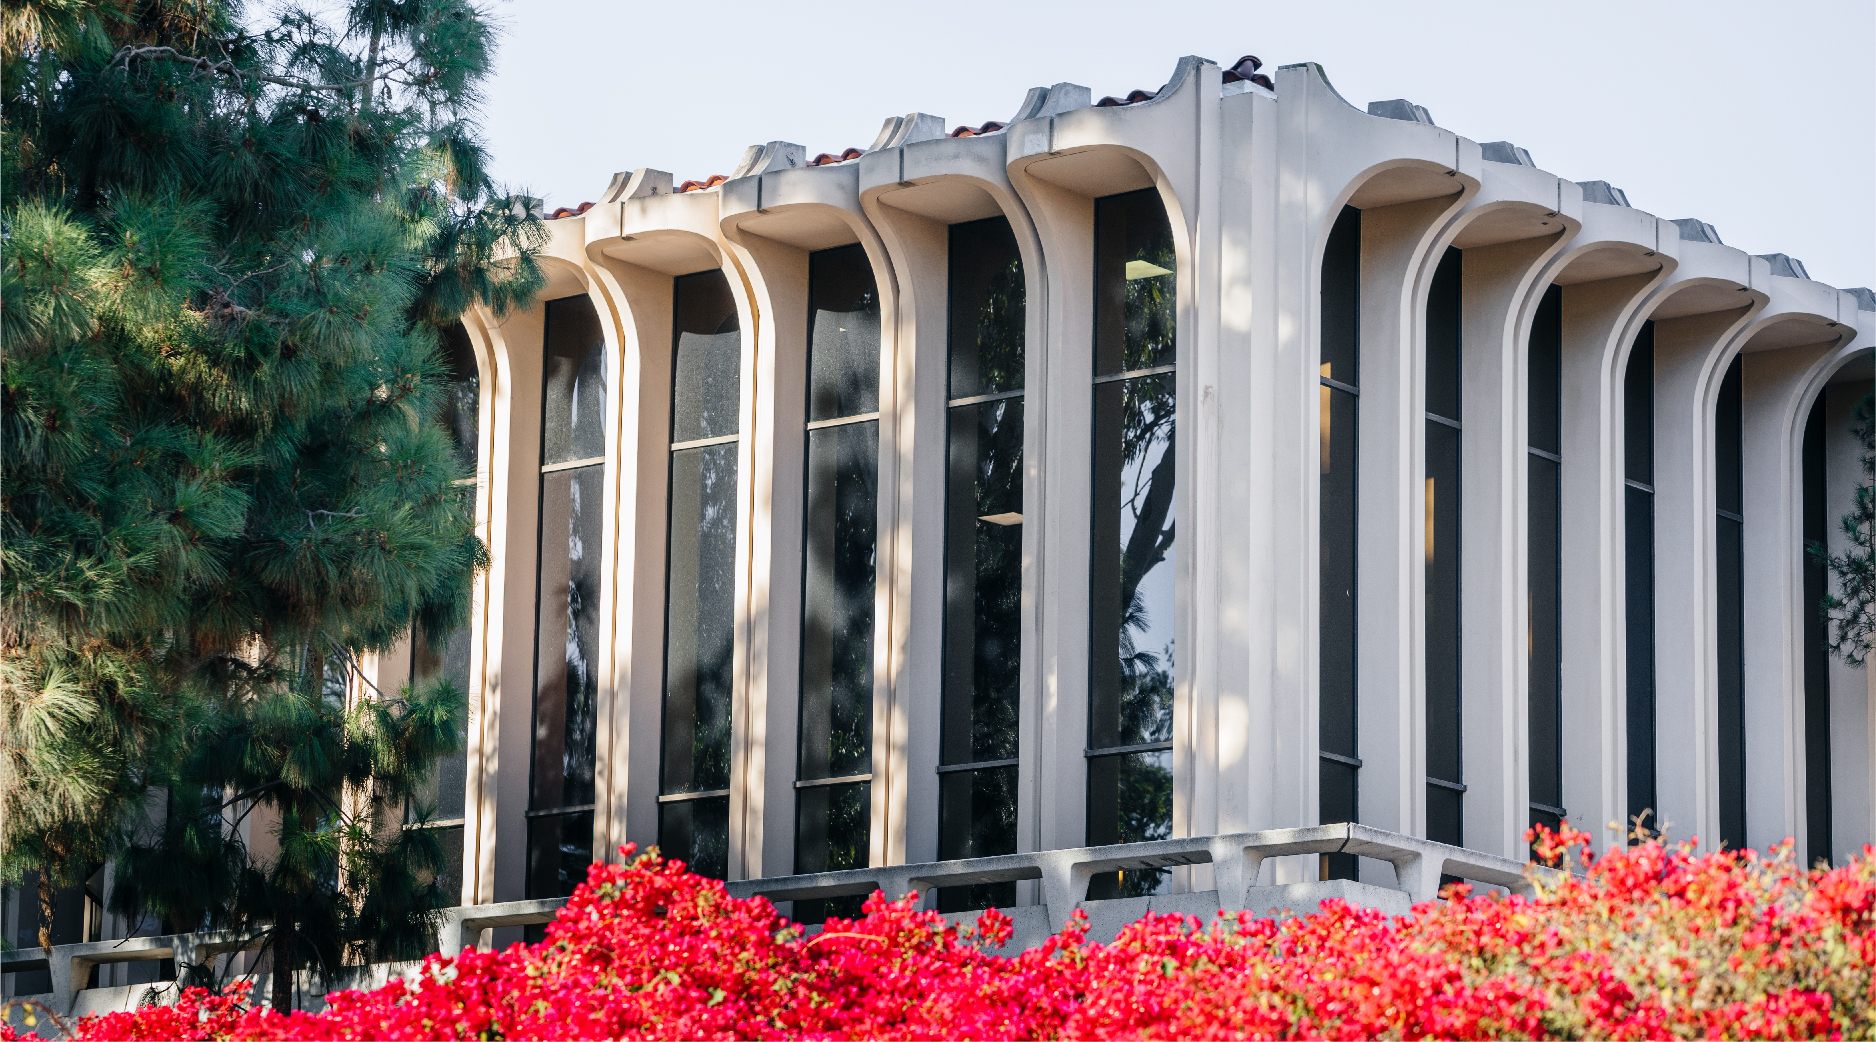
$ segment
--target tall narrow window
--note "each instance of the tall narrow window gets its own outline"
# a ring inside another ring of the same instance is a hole
[[[1359,372],[1360,210],[1345,205],[1330,233],[1323,261],[1321,289],[1319,575],[1319,820],[1324,823],[1359,821],[1359,769],[1357,666],[1357,511]],[[1350,854],[1322,855],[1321,878],[1357,879],[1357,856]]]
[[[1463,799],[1460,598],[1461,408],[1461,296],[1462,252],[1449,247],[1435,270],[1426,310],[1427,344],[1425,394],[1425,621],[1426,803],[1427,838],[1462,846]]]
[[[948,251],[949,349],[948,465],[943,690],[940,761],[940,859],[955,859],[1017,852],[1018,723],[1021,637],[1025,327],[1025,283],[1017,242],[1006,218],[1000,217],[950,226]],[[939,909],[957,911],[1015,904],[1014,882],[940,889]]]
[[[869,861],[872,763],[872,715],[880,359],[880,305],[872,269],[862,246],[852,245],[810,254],[806,500],[796,816],[795,871],[802,873],[865,867]],[[796,902],[795,913],[803,921],[857,913],[861,898]]]
[[[1654,550],[1654,322],[1645,322],[1631,351],[1624,379],[1625,554],[1627,782],[1630,828],[1637,822],[1654,832],[1659,830],[1656,778],[1656,704]]]
[[[541,469],[536,667],[526,893],[531,898],[566,896],[584,879],[592,857],[598,649],[603,531],[603,491],[605,447],[606,355],[599,318],[588,297],[581,295],[547,302]]]
[[[1171,831],[1175,584],[1174,537],[1176,260],[1171,226],[1156,190],[1146,189],[1095,201],[1095,283],[1092,510],[1090,592],[1090,717],[1088,747],[1087,840],[1094,845],[1164,839]],[[1165,877],[1164,868],[1097,876],[1088,894],[1094,899],[1155,893]]]
[[[435,830],[444,861],[435,881],[451,905],[460,901],[463,877],[465,797],[468,768],[468,726],[478,713],[479,691],[471,682],[472,630],[467,626],[449,633],[439,642],[431,641],[420,625],[413,629],[410,681],[414,688],[445,681],[467,700],[459,731],[460,751],[438,761],[419,787],[415,798],[406,808],[406,823]],[[463,494],[474,497],[478,459],[479,380],[478,368],[466,330],[457,323],[445,331],[441,348],[448,371],[448,390],[438,417],[454,441],[455,453],[465,476],[457,480]]]
[[[1743,439],[1742,356],[1736,356],[1722,381],[1716,411],[1715,438],[1716,486],[1716,541],[1718,692],[1718,743],[1720,839],[1727,848],[1747,847],[1746,796],[1746,740],[1744,717]]]
[[[1561,560],[1562,288],[1553,284],[1546,290],[1534,317],[1528,360],[1527,513],[1528,590],[1527,627],[1529,779],[1530,820],[1558,830],[1564,817],[1561,735]]]
[[[1804,717],[1807,835],[1805,864],[1833,858],[1830,728],[1830,655],[1824,602],[1827,591],[1827,567],[1822,557],[1830,528],[1826,492],[1826,394],[1820,391],[1807,419],[1801,451],[1803,490],[1801,533],[1804,544],[1802,652],[1805,711]]]
[[[666,624],[658,839],[664,855],[686,861],[695,872],[719,879],[728,876],[729,806],[741,351],[738,317],[728,281],[720,269],[674,279]]]

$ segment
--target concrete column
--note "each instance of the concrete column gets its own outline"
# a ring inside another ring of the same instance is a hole
[[[1743,356],[1744,598],[1748,608],[1744,653],[1748,842],[1760,850],[1792,837],[1805,850],[1804,786],[1803,554],[1801,449],[1808,412],[1803,408],[1807,378],[1835,343],[1748,351]]]
[[[1568,228],[1550,235],[1464,249],[1462,273],[1462,360],[1461,597],[1463,761],[1465,774],[1464,835],[1467,848],[1518,857],[1528,819],[1527,486],[1528,347],[1533,314],[1549,283],[1538,283],[1539,274],[1572,233]]]
[[[1561,550],[1564,563],[1562,591],[1562,735],[1565,803],[1573,825],[1591,834],[1598,850],[1623,843],[1627,821],[1625,604],[1624,381],[1640,319],[1638,305],[1671,269],[1671,260],[1661,270],[1565,285],[1563,300],[1563,438]]]
[[[1742,293],[1739,308],[1656,320],[1656,414],[1655,507],[1658,815],[1673,839],[1698,836],[1708,850],[1719,842],[1715,537],[1714,432],[1716,395],[1732,355],[1728,347],[1758,305]]]

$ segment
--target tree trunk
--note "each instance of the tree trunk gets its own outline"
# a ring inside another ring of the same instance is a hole
[[[290,917],[278,917],[275,924],[274,958],[271,985],[271,1005],[274,1011],[283,1015],[291,1012],[293,1007],[293,983],[297,944],[296,930]]]
[[[38,939],[42,949],[50,958],[53,944],[53,926],[57,903],[58,890],[47,871],[43,869],[37,873],[37,895],[39,910]]]

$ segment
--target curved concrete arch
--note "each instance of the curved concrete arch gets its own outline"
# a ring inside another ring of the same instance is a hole
[[[1511,856],[1518,855],[1529,816],[1527,557],[1528,511],[1527,421],[1528,349],[1533,320],[1557,261],[1582,226],[1559,202],[1578,187],[1535,168],[1488,162],[1480,173],[1480,187],[1446,223],[1421,259],[1413,313],[1425,316],[1427,289],[1447,247],[1461,249],[1463,420],[1462,429],[1461,568],[1466,595],[1461,606],[1461,703],[1464,734],[1480,740],[1462,742],[1468,791],[1464,806],[1464,834],[1469,845]],[[1415,754],[1425,747],[1424,612],[1414,612]],[[1414,543],[1425,540],[1425,485],[1416,484],[1408,521]],[[1403,435],[1419,443],[1424,434],[1423,411],[1409,416]],[[1415,339],[1415,386],[1424,388],[1424,345]],[[1415,569],[1412,603],[1424,604],[1424,569]],[[1425,790],[1418,777],[1402,779],[1418,793]]]
[[[620,426],[619,553],[611,585],[620,621],[616,629],[613,688],[620,694],[610,715],[602,764],[613,780],[602,841],[609,852],[630,838],[643,846],[657,840],[662,734],[671,357],[674,278],[702,271],[724,270],[743,331],[741,430],[748,431],[753,417],[759,313],[743,273],[721,240],[717,192],[622,191],[621,200],[601,204],[585,214],[585,252],[594,283],[612,302],[619,319],[622,349],[621,393],[630,427]],[[732,757],[738,766],[731,786],[729,871],[732,879],[748,876],[747,798],[752,787],[744,783],[749,745],[747,704],[749,636],[747,614],[739,611],[732,671]],[[735,603],[747,603],[749,541],[747,520],[738,525]],[[640,169],[629,182],[668,188],[669,175]],[[738,481],[737,517],[749,518],[749,482]],[[750,439],[742,438],[738,450],[739,473],[750,473]]]
[[[1092,487],[1086,449],[1092,419],[1095,199],[1124,192],[1154,189],[1171,223],[1177,265],[1175,515],[1194,518],[1194,488],[1201,465],[1194,446],[1195,357],[1203,354],[1198,288],[1205,278],[1192,221],[1196,171],[1164,168],[1154,152],[1184,155],[1191,147],[1157,121],[1148,121],[1124,108],[1090,108],[1014,125],[1008,130],[1007,181],[1029,219],[1042,256],[1042,307],[1037,309],[1043,337],[1032,357],[1057,375],[1025,397],[1039,407],[1045,438],[1037,462],[1047,479],[1047,501],[1040,533],[1040,600],[1046,604],[1087,604],[1091,545],[1087,519]],[[1054,724],[1036,756],[1038,777],[1085,777],[1089,638],[1086,616],[1075,612],[1045,612],[1039,621],[1038,682],[1043,711]],[[1192,631],[1193,563],[1206,527],[1202,522],[1181,532],[1188,541],[1175,556],[1175,638],[1181,662],[1174,684],[1172,834],[1191,835],[1195,801],[1202,801],[1196,758],[1194,661],[1204,655],[1204,642]],[[1086,841],[1086,786],[1068,783],[1040,794],[1036,838],[1041,850]],[[1195,80],[1217,67],[1187,58],[1172,86],[1148,105],[1195,105],[1200,96]],[[1056,150],[1027,151],[1052,132]],[[1166,140],[1140,140],[1157,130]]]
[[[1561,694],[1564,803],[1574,823],[1590,832],[1599,849],[1621,844],[1627,811],[1626,560],[1624,547],[1623,392],[1628,360],[1645,318],[1644,303],[1677,268],[1678,228],[1652,215],[1626,206],[1581,202],[1582,229],[1552,260],[1542,282],[1561,287],[1563,304],[1562,368],[1564,411],[1560,554],[1570,565],[1561,591],[1563,624]]]
[[[894,270],[902,274],[896,380],[902,388],[898,440],[910,463],[900,473],[896,560],[904,562],[895,583],[894,676],[893,769],[898,775],[893,816],[904,836],[907,862],[938,858],[938,745],[910,740],[913,734],[938,734],[941,728],[948,430],[948,229],[951,224],[1000,216],[1010,224],[1023,262],[1027,296],[1025,341],[1038,347],[1028,355],[1025,378],[1025,519],[1045,518],[1042,460],[1046,446],[1047,411],[1027,404],[1032,395],[1040,405],[1046,386],[1046,259],[1036,230],[1005,174],[1005,143],[999,135],[932,139],[870,154],[860,161],[861,205],[881,238]],[[1043,599],[1034,594],[1042,524],[1024,525],[1025,590],[1019,710],[1018,851],[1038,850],[1040,782],[1036,753],[1041,735],[1037,637]]]
[[[780,142],[768,145],[745,175],[724,183],[718,191],[720,237],[744,281],[753,312],[759,314],[755,339],[755,402],[752,426],[745,434],[751,454],[750,656],[747,703],[750,732],[745,784],[751,802],[743,817],[745,870],[750,876],[794,871],[794,800],[765,798],[759,793],[792,794],[796,767],[792,757],[773,753],[795,748],[798,711],[804,487],[798,476],[804,465],[809,252],[857,243],[864,249],[875,276],[881,311],[881,380],[879,406],[879,488],[896,488],[900,482],[898,340],[901,323],[897,273],[878,233],[859,204],[859,163],[848,162],[818,167],[789,166],[782,162],[797,149]],[[899,500],[880,495],[876,549],[871,865],[904,863],[903,792],[894,788],[893,679],[899,666],[891,636],[899,622],[894,587]]]

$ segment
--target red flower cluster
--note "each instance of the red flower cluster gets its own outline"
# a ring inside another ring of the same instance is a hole
[[[650,854],[625,865],[595,865],[541,944],[428,959],[414,979],[369,992],[336,992],[324,1013],[283,1016],[245,1006],[245,991],[218,997],[193,988],[176,1005],[84,1019],[76,1030],[83,1039],[1087,1038],[1371,1037],[1876,1037],[1876,850],[1830,871],[1797,868],[1788,843],[1770,852],[1695,854],[1691,848],[1648,843],[1582,861],[1587,871],[1542,890],[1537,898],[1472,896],[1463,885],[1399,918],[1331,902],[1316,914],[1279,921],[1243,914],[1204,924],[1183,915],[1153,915],[1126,928],[1112,944],[1087,944],[1081,915],[1044,945],[1009,960],[986,953],[1009,936],[1009,918],[986,911],[973,931],[875,894],[860,921],[835,920],[809,938],[761,899],[732,900],[721,885]],[[1570,831],[1536,836],[1540,851],[1554,857],[1588,837]]]

